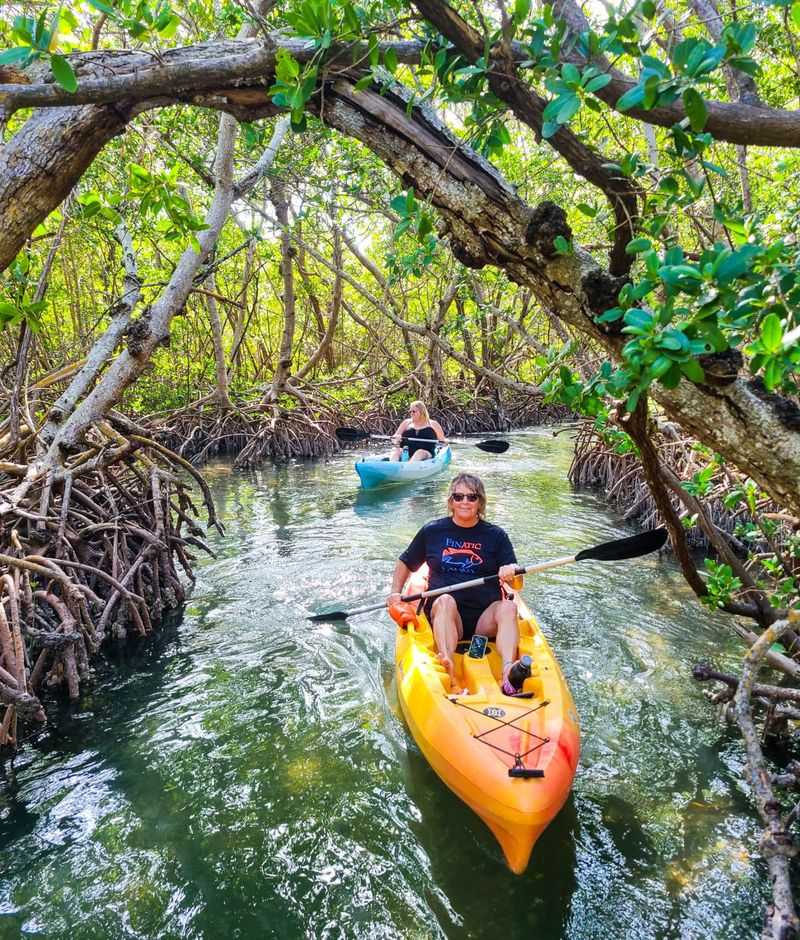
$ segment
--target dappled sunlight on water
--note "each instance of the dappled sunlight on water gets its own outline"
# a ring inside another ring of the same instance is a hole
[[[517,878],[504,867],[499,848],[481,822],[440,783],[407,733],[398,712],[392,669],[393,630],[385,612],[333,624],[309,624],[307,613],[370,604],[384,597],[397,555],[424,521],[443,514],[447,478],[382,493],[359,492],[350,454],[326,462],[235,473],[221,461],[207,470],[227,535],[213,539],[218,558],[201,560],[184,619],[138,649],[114,652],[77,709],[65,709],[45,734],[0,773],[0,937],[93,937],[457,938],[628,938],[756,936],[767,888],[765,871],[751,856],[758,828],[740,777],[743,758],[738,737],[720,727],[689,673],[695,660],[733,664],[741,653],[723,623],[697,606],[671,562],[655,557],[615,564],[587,563],[551,570],[527,582],[525,591],[567,674],[582,721],[583,751],[572,797],[539,842],[526,875]],[[456,448],[453,468],[481,473],[489,491],[489,519],[508,528],[522,564],[563,556],[603,540],[629,534],[592,494],[572,492],[564,480],[571,456],[569,439],[538,430],[509,436],[513,447],[499,458],[466,445]]]

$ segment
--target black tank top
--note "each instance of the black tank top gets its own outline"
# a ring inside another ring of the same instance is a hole
[[[412,426],[404,431],[401,436],[401,445],[407,447],[411,458],[417,450],[426,450],[434,457],[436,449],[437,434],[433,428],[429,426],[417,429]],[[409,440],[409,438],[421,438],[426,440],[425,444],[417,440]]]

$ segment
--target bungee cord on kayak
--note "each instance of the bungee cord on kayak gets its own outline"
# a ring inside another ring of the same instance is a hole
[[[544,777],[545,773],[543,769],[526,767],[524,763],[525,758],[548,743],[550,739],[546,737],[541,737],[528,729],[519,727],[516,722],[524,720],[528,716],[549,705],[549,701],[545,700],[527,711],[515,716],[508,722],[502,720],[503,717],[491,708],[474,707],[455,696],[450,696],[450,700],[454,704],[474,711],[495,721],[500,725],[507,728],[512,727],[538,741],[526,751],[511,751],[486,740],[486,737],[500,729],[495,727],[474,735],[474,739],[514,759],[514,765],[508,771],[510,777],[537,778]],[[513,697],[533,696],[533,693],[518,693]]]

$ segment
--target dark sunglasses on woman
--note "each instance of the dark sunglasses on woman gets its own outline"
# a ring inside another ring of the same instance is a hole
[[[478,495],[475,493],[454,493],[450,495],[454,501],[459,502],[466,500],[470,502],[476,502],[478,499]]]

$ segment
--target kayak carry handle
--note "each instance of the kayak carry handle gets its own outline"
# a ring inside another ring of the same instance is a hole
[[[516,766],[508,769],[508,776],[514,778],[521,778],[525,779],[536,778],[543,778],[545,775],[544,770],[539,768],[528,768],[520,766]]]

